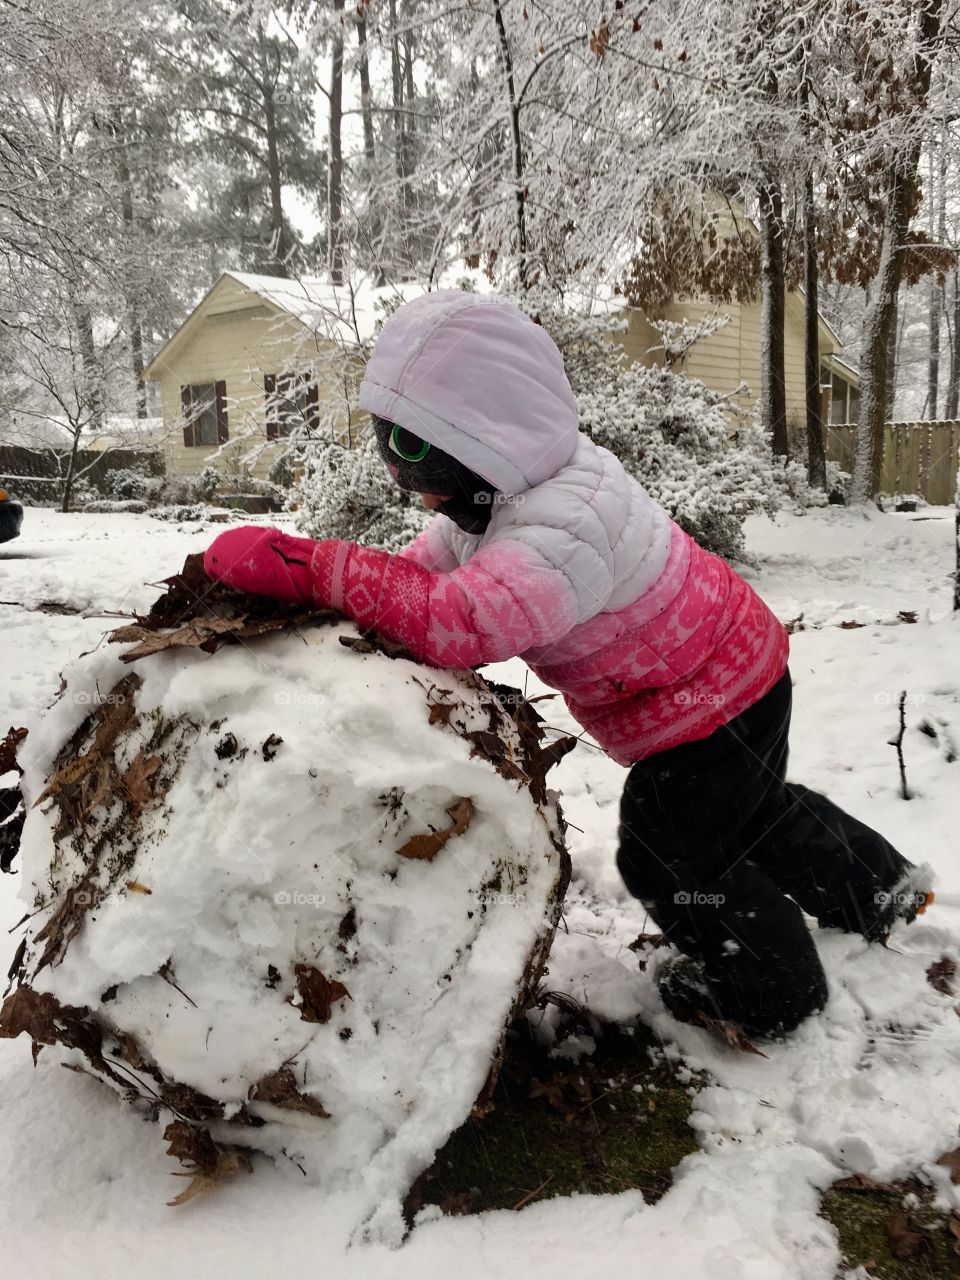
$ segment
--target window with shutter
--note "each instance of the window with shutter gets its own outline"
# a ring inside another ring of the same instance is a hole
[[[183,439],[185,446],[217,445],[227,440],[226,384],[223,380],[215,383],[193,384],[181,387],[181,406],[184,419]]]
[[[217,431],[217,443],[222,444],[228,440],[228,425],[226,395],[226,381],[218,380],[215,384],[215,408]]]
[[[268,439],[276,439],[279,435],[279,421],[276,402],[277,382],[276,374],[264,374],[264,381],[266,433]]]

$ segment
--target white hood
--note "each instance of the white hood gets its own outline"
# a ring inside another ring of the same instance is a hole
[[[520,493],[552,477],[571,460],[579,439],[577,407],[558,348],[548,334],[513,303],[501,297],[476,295],[450,289],[431,292],[404,304],[384,323],[359,392],[359,407],[410,430],[457,459],[507,495]]]

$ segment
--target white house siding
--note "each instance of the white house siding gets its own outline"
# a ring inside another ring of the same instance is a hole
[[[164,450],[168,476],[194,477],[209,463],[228,476],[238,474],[240,467],[248,474],[264,479],[278,451],[279,443],[267,440],[264,374],[317,371],[322,412],[327,408],[343,426],[346,421],[342,352],[331,343],[321,343],[297,320],[264,303],[241,285],[225,276],[165,355],[162,351],[150,374],[160,384],[165,428]],[[228,437],[226,444],[186,446],[182,438],[181,386],[214,383],[221,380],[226,382]]]
[[[711,335],[698,341],[672,369],[699,380],[718,393],[732,395],[740,384],[747,384],[748,391],[731,399],[731,409],[736,413],[746,412],[757,404],[760,394],[761,356],[761,308],[759,302],[719,304],[691,301],[674,303],[659,309],[656,319],[694,323],[718,313],[729,317],[728,323]],[[801,425],[805,411],[803,300],[801,295],[790,295],[787,301],[785,324],[785,375],[788,425]],[[663,364],[663,353],[649,350],[660,342],[657,332],[638,310],[630,310],[628,330],[620,338],[631,359],[648,366]],[[838,349],[825,326],[820,327],[820,358]]]

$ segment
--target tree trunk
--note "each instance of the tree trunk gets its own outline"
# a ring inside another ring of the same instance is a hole
[[[892,419],[895,406],[896,384],[896,376],[899,348],[898,340],[899,328],[898,320],[899,312],[898,294],[892,299],[892,314],[889,333],[885,382],[886,416]]]
[[[940,347],[942,321],[945,301],[945,278],[937,272],[931,281],[929,304],[928,351],[928,418],[935,421],[938,417],[939,395]],[[931,201],[936,190],[936,222],[931,208],[931,240],[942,246],[946,240],[946,167],[947,147],[946,130],[942,126],[939,146],[939,163],[935,174],[933,149],[930,158],[930,185]]]
[[[960,328],[960,271],[954,267],[952,294],[953,327],[950,363],[950,375],[945,408],[945,416],[947,420],[956,421],[958,412],[958,401],[960,401]]]
[[[415,99],[415,89],[413,69],[415,55],[414,50],[415,39],[412,31],[408,30],[404,46],[403,68],[405,101],[410,112],[412,110]],[[417,124],[415,116],[409,115],[407,121],[407,134],[408,140],[412,140],[413,136],[417,131]]]
[[[818,273],[813,178],[812,171],[807,171],[804,195],[804,276],[805,298],[805,338],[804,351],[806,426],[808,453],[808,481],[813,486],[826,491],[826,463],[821,412],[818,294]]]
[[[764,429],[771,433],[773,453],[785,457],[788,453],[786,417],[785,362],[785,278],[782,209],[782,190],[776,180],[764,183],[759,190],[762,255],[762,304],[761,398]]]
[[[926,404],[926,419],[935,421],[938,415],[940,346],[942,298],[941,287],[938,280],[934,279],[931,283],[928,306],[928,380]]]
[[[908,227],[912,180],[915,176],[919,150],[915,146],[909,155],[895,162],[889,174],[887,206],[885,213],[880,264],[872,288],[872,298],[865,311],[861,360],[860,409],[853,476],[850,497],[851,502],[864,503],[878,498],[882,461],[884,428],[887,417],[886,393],[888,374],[887,364],[892,330],[895,319],[895,299],[900,281],[900,249]]]
[[[269,66],[262,23],[257,25],[260,45],[260,80],[259,87],[264,115],[264,126],[267,144],[268,175],[271,213],[271,273],[281,275],[287,272],[290,247],[283,213],[282,198],[282,176],[277,126],[275,97],[276,85]]]
[[[501,61],[506,84],[513,155],[513,167],[519,284],[525,290],[528,282],[527,263],[526,198],[524,184],[523,157],[518,104],[516,96],[512,58],[503,20],[500,0],[493,0]]]
[[[148,416],[146,387],[144,373],[142,326],[140,311],[140,288],[132,279],[132,261],[134,249],[135,223],[132,181],[126,150],[126,135],[119,108],[114,107],[112,131],[117,147],[117,170],[120,189],[121,209],[124,237],[123,270],[126,314],[132,370],[134,380],[137,418],[143,420]]]
[[[82,384],[80,398],[81,414],[86,410],[90,426],[96,431],[102,431],[104,423],[104,393],[101,371],[97,359],[91,312],[86,304],[74,298],[73,311],[76,326],[81,363],[80,375]]]
[[[391,78],[394,130],[394,160],[401,193],[401,238],[405,234],[410,205],[410,190],[404,100],[403,71],[397,27],[398,23],[396,0],[389,0],[389,16],[391,28],[390,48],[391,58]]]
[[[61,512],[69,512],[76,469],[76,462],[82,427],[78,424],[72,427],[73,437],[64,484],[61,506]]]
[[[852,503],[878,502],[887,404],[888,353],[895,316],[895,301],[902,275],[902,250],[909,224],[921,149],[917,140],[895,151],[887,172],[886,190],[887,196],[882,236],[880,262],[864,319],[861,358],[860,412],[850,499]],[[918,103],[924,103],[929,93],[931,66],[928,49],[939,36],[942,0],[926,0],[920,12],[918,49],[915,58],[917,73],[913,96]]]
[[[360,85],[360,96],[365,158],[371,168],[375,160],[375,142],[372,103],[372,97],[367,40],[366,13],[366,5],[362,3],[355,20],[359,47],[358,66]]]
[[[344,284],[344,255],[342,217],[343,176],[342,133],[343,56],[344,50],[342,27],[336,24],[331,44],[331,73],[328,138],[328,264],[332,284],[340,285]],[[332,0],[335,15],[343,14],[345,0]]]

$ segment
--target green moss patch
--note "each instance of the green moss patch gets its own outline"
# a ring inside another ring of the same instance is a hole
[[[913,1180],[880,1185],[857,1175],[842,1180],[826,1190],[822,1199],[821,1213],[837,1230],[845,1270],[860,1266],[879,1280],[960,1280],[960,1216],[943,1214],[933,1207],[934,1195],[930,1188]]]
[[[645,1027],[628,1028],[610,1024],[589,1032],[597,1044],[594,1052],[576,1062],[553,1056],[538,1042],[528,1021],[521,1019],[508,1034],[503,1065],[492,1098],[493,1108],[481,1118],[472,1118],[453,1134],[411,1192],[406,1209],[411,1215],[424,1205],[437,1204],[447,1213],[467,1213],[506,1208],[518,1209],[537,1200],[576,1193],[617,1193],[629,1189],[639,1189],[649,1203],[659,1199],[671,1185],[675,1168],[699,1143],[688,1122],[697,1081],[649,1053],[656,1041]]]

